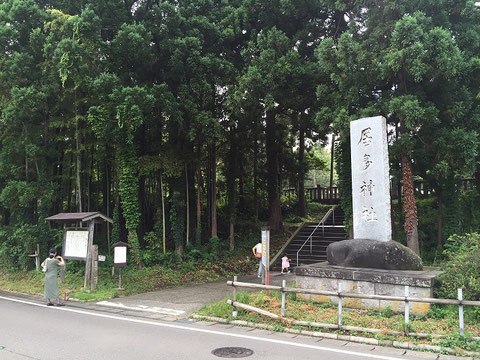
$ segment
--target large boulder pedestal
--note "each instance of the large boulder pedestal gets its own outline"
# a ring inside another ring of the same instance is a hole
[[[433,297],[434,279],[442,272],[435,268],[426,268],[422,271],[418,270],[393,270],[350,267],[331,265],[325,262],[295,268],[297,288],[312,289],[338,292],[339,283],[342,283],[342,292],[374,295],[405,296],[405,285],[409,286],[410,297],[425,298]],[[361,309],[374,308],[381,310],[388,306],[395,312],[404,312],[404,301],[391,301],[351,298],[342,298],[343,307]],[[303,294],[298,294],[300,298],[321,302],[333,302],[338,303],[338,297],[330,296]],[[414,303],[410,302],[410,313],[417,315],[425,315],[430,309],[430,304],[424,303]]]
[[[355,239],[351,240],[345,240],[332,243],[327,247],[327,260],[332,265],[349,266],[354,267],[393,270],[423,270],[423,265],[420,257],[407,247],[395,241],[380,241],[372,239]]]

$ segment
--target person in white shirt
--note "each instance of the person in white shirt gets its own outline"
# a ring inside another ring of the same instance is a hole
[[[252,251],[254,255],[257,260],[258,264],[258,278],[261,278],[262,274],[262,244],[263,243],[259,242],[252,248]]]
[[[289,266],[290,268],[290,263],[291,259],[289,259],[286,253],[285,253],[283,257],[281,258],[282,262],[282,267],[281,274],[285,273],[283,272],[290,273]]]

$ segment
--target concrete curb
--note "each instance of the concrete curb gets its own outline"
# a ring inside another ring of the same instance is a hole
[[[329,333],[314,331],[292,329],[284,327],[283,332],[295,334],[339,340],[365,344],[398,348],[408,350],[415,350],[435,352],[446,353],[451,355],[455,355],[458,353],[453,349],[434,345],[422,344],[415,344],[390,340],[379,340],[370,338],[348,335]],[[255,328],[273,331],[277,331],[278,328],[274,326],[260,323],[254,323],[242,320],[230,320],[222,318],[192,314],[192,317],[199,320],[205,320],[215,322]],[[480,352],[462,351],[462,356],[480,357]]]

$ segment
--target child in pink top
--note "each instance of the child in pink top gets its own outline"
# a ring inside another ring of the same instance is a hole
[[[290,264],[291,259],[288,258],[287,254],[284,254],[283,258],[282,256],[282,267],[281,274],[285,273],[284,272],[284,271],[290,273],[289,266],[290,268]]]

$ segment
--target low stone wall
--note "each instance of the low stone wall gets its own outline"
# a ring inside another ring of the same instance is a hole
[[[409,296],[420,298],[433,298],[433,289],[435,277],[442,273],[437,268],[432,268],[421,271],[408,271],[359,268],[350,268],[330,265],[325,262],[295,268],[297,288],[322,290],[327,291],[338,291],[339,282],[342,282],[342,292],[372,295],[405,296],[405,286],[409,286]],[[389,305],[393,312],[404,312],[404,302],[353,298],[343,298],[342,303],[344,307],[361,309],[374,308],[381,310]],[[303,294],[297,294],[300,298],[321,302],[333,302],[338,303],[338,297],[330,296]],[[410,302],[410,313],[417,315],[422,315],[428,312],[431,304],[423,303],[416,303]]]

